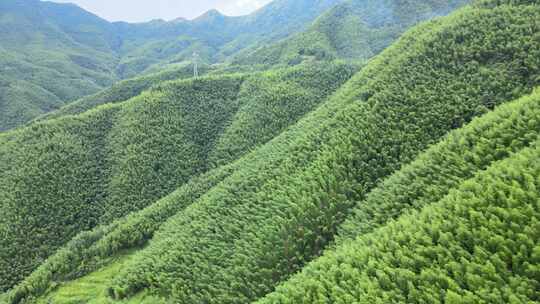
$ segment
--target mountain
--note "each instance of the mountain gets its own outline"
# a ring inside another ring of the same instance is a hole
[[[440,303],[524,303],[537,301],[538,281],[534,277],[538,270],[536,261],[540,258],[535,235],[540,214],[534,206],[540,201],[539,185],[540,167],[540,90],[534,94],[499,108],[472,123],[462,130],[451,133],[449,137],[423,154],[415,161],[388,179],[355,207],[357,216],[348,220],[341,245],[327,252],[258,303],[350,303],[354,301],[367,304],[370,299],[382,299],[394,303],[414,301]]]
[[[113,83],[116,78],[114,74],[116,59],[111,48],[115,43],[115,39],[111,36],[108,23],[72,5],[64,5],[33,0],[9,0],[0,2],[0,66],[2,70],[0,77],[0,131],[15,127],[43,113],[60,107],[66,102],[97,91]]]
[[[58,248],[78,233],[115,220],[147,206],[170,193],[193,177],[203,174],[216,166],[232,162],[247,152],[268,141],[313,109],[352,75],[354,67],[337,63],[330,65],[301,66],[290,69],[254,73],[212,76],[161,83],[138,96],[123,102],[104,105],[78,115],[63,115],[0,135],[0,204],[0,249],[0,280],[3,291],[18,282]]]
[[[330,60],[338,58],[343,59],[365,61],[378,53],[388,46],[410,27],[422,21],[438,16],[442,16],[470,2],[466,0],[441,1],[437,0],[424,1],[358,0],[347,0],[337,5],[321,16],[305,31],[273,44],[261,46],[255,49],[246,49],[233,59],[234,64],[265,64],[269,65],[284,64],[297,64],[305,60]]]
[[[536,54],[540,51],[540,44],[531,38],[536,34],[540,8],[536,5],[501,5],[491,8],[471,7],[450,16],[415,28],[366,66],[315,112],[295,126],[297,134],[277,138],[258,152],[266,155],[264,162],[247,161],[240,169],[200,198],[167,220],[154,235],[151,242],[143,249],[105,286],[113,298],[122,299],[146,290],[169,296],[176,302],[250,302],[264,296],[320,254],[333,239],[340,223],[344,221],[356,202],[360,201],[383,179],[413,159],[430,145],[439,141],[448,131],[458,128],[497,105],[531,92],[540,72]]]
[[[59,108],[67,103],[84,96],[98,92],[121,79],[132,78],[157,66],[161,69],[168,65],[190,60],[194,51],[198,51],[205,62],[212,63],[222,61],[242,49],[255,44],[272,42],[302,30],[322,12],[340,0],[297,1],[279,0],[250,15],[239,17],[227,17],[214,10],[192,21],[154,21],[140,24],[110,23],[71,4],[62,4],[32,0],[9,0],[0,2],[0,64],[2,71],[0,78],[0,131],[17,127],[40,115]]]
[[[0,136],[0,190],[2,201],[0,223],[1,246],[4,289],[18,283],[4,298],[10,303],[130,302],[135,303],[223,303],[398,302],[414,299],[420,302],[515,302],[536,300],[536,243],[538,159],[538,93],[533,91],[540,83],[539,5],[534,1],[486,0],[414,27],[358,71],[342,63],[311,62],[275,71],[205,77],[164,83],[128,101],[104,105],[87,112],[44,121]]]

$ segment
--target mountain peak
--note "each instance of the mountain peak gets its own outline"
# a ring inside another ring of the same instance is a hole
[[[224,15],[216,9],[213,9],[209,10],[200,16],[194,19],[194,20],[198,21],[199,20],[204,20],[213,19],[221,17],[225,17],[225,15]]]
[[[179,17],[177,18],[176,18],[170,21],[170,22],[175,23],[180,23],[189,21],[189,20],[183,17]]]

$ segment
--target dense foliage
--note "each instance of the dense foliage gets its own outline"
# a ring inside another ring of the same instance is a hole
[[[459,7],[470,2],[469,0],[462,0],[442,1],[438,0],[426,1],[366,0],[348,0],[337,5],[321,16],[305,31],[274,44],[260,47],[254,50],[246,49],[234,58],[233,62],[240,64],[297,64],[305,60],[329,60],[337,58],[365,61],[377,54],[393,42],[410,27],[421,21],[447,14]]]
[[[540,130],[540,90],[536,90],[535,94],[499,107],[493,112],[489,113],[474,121],[463,129],[453,132],[443,141],[418,157],[415,161],[387,179],[369,194],[365,200],[357,203],[350,215],[339,229],[337,244],[370,232],[405,213],[411,209],[420,209],[432,202],[438,201],[463,182],[496,162],[504,159],[537,141]]]
[[[0,189],[2,218],[0,222],[1,241],[0,252],[2,288],[6,289],[24,277],[56,249],[80,231],[89,229],[101,223],[107,223],[147,206],[173,191],[191,178],[209,170],[212,162],[226,163],[235,159],[278,134],[314,108],[352,75],[355,68],[342,64],[299,67],[271,72],[231,76],[217,76],[164,83],[127,102],[106,105],[78,116],[67,116],[38,123],[26,128],[7,133],[0,137]],[[220,149],[228,149],[237,143],[227,141],[228,132],[243,132],[242,127],[251,130],[242,147],[220,158],[214,151],[219,144]],[[264,90],[266,85],[296,88],[302,84],[302,92],[293,90],[276,98],[271,94],[247,97],[256,83]],[[248,111],[254,107],[281,114],[280,121],[262,128],[258,128],[259,121],[249,115],[259,115]],[[318,87],[322,82],[327,87],[322,90]]]
[[[75,101],[71,102],[57,110],[45,114],[36,118],[38,120],[52,119],[67,115],[76,115],[92,109],[98,106],[109,103],[116,103],[126,101],[141,94],[143,91],[148,90],[153,86],[157,85],[162,82],[189,78],[193,76],[193,65],[185,64],[181,66],[163,71],[126,80],[116,83],[109,88],[103,90],[95,94],[83,97]],[[205,74],[210,71],[210,67],[202,64],[199,68],[199,74]]]
[[[140,78],[117,87],[122,99],[154,86],[129,101],[115,100],[114,90],[92,97],[73,109],[75,114],[97,104],[112,102],[79,115],[61,115],[0,136],[0,289],[16,287],[3,298],[13,304],[32,303],[59,283],[77,278],[102,266],[109,279],[100,281],[104,302],[126,299],[134,304],[142,293],[181,303],[337,303],[435,302],[454,303],[517,303],[538,301],[538,187],[540,168],[540,91],[511,103],[500,105],[530,93],[540,82],[540,5],[531,0],[482,0],[449,16],[418,25],[360,70],[344,64],[312,61],[287,69],[167,82],[153,86],[153,78]],[[302,43],[307,47],[314,41],[328,41],[336,57],[357,58],[373,56],[358,46],[328,40],[347,36],[357,26],[389,25],[374,35],[387,43],[406,27],[463,3],[434,1],[347,1],[315,22],[325,28],[323,35]],[[131,32],[129,24],[117,24],[136,44],[144,45],[138,34],[173,25],[158,20]],[[145,45],[122,74],[152,64],[154,45]],[[228,18],[211,12],[192,22],[224,27]],[[113,261],[135,247],[120,268]],[[356,17],[346,13],[355,6]],[[372,20],[367,11],[379,12]],[[182,56],[182,48],[170,52]],[[275,1],[277,6],[291,1]]]
[[[132,295],[144,288],[156,289],[160,294],[168,294],[180,302],[234,303],[254,300],[272,290],[276,284],[287,278],[320,253],[333,238],[339,224],[345,219],[354,203],[362,199],[382,179],[412,159],[430,144],[436,142],[449,130],[456,128],[503,102],[527,93],[538,81],[540,44],[532,37],[537,33],[540,10],[536,5],[497,5],[491,8],[467,8],[454,15],[428,23],[416,28],[367,66],[321,108],[289,132],[271,142],[271,146],[255,153],[267,153],[268,162],[248,163],[170,220],[156,233],[149,246],[140,252],[118,276],[110,290],[112,297],[121,298]],[[273,168],[272,162],[282,162]]]
[[[463,131],[454,133],[441,144],[431,149],[411,165],[389,179],[358,206],[358,210],[374,210],[374,213],[363,212],[364,217],[357,215],[348,225],[347,231],[357,233],[357,238],[352,237],[307,266],[303,270],[258,303],[480,303],[530,303],[539,301],[540,281],[538,277],[538,261],[540,254],[538,250],[540,165],[540,142],[537,138],[540,130],[540,93],[533,95],[471,124]],[[382,223],[399,214],[402,216],[377,228]],[[444,163],[439,164],[431,157],[442,158]],[[452,179],[450,183],[442,183],[445,177]],[[384,202],[380,208],[373,203]],[[432,184],[426,176],[435,178]],[[359,228],[351,229],[353,224],[358,224]],[[528,143],[532,148],[522,148]],[[477,174],[469,174],[468,168]],[[517,125],[520,131],[512,130]]]
[[[193,52],[198,52],[203,62],[212,63],[222,61],[242,50],[263,43],[268,43],[303,30],[314,18],[340,0],[322,0],[314,2],[310,0],[277,0],[251,15],[239,17],[227,17],[214,10],[194,20],[175,20],[168,22],[160,20],[144,23],[131,24],[122,22],[110,23],[71,4],[62,4],[37,0],[10,0],[0,2],[0,132],[19,126],[38,116],[56,109],[83,96],[95,93],[121,79],[125,79],[184,63],[191,60]]]

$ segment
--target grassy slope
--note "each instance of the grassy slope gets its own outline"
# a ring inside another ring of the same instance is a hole
[[[360,225],[357,238],[349,238],[336,248],[328,251],[272,293],[257,303],[361,303],[413,302],[446,303],[530,303],[538,301],[539,284],[537,262],[539,257],[537,232],[540,215],[538,211],[540,171],[539,163],[540,157],[539,124],[540,97],[537,93],[478,120],[460,132],[455,133],[442,144],[431,149],[414,163],[392,177],[365,201],[358,204],[358,209],[378,209],[379,213],[367,214],[364,220],[358,217],[347,226]],[[490,140],[508,144],[492,151],[491,164],[487,166],[479,164],[486,155],[484,148],[489,148]],[[455,161],[437,164],[431,160],[444,153],[460,153],[464,154],[448,156]],[[479,166],[468,180],[459,172],[467,162],[472,167]],[[409,180],[405,176],[416,175],[423,176],[427,171],[436,179],[432,185],[429,180]],[[524,132],[514,140],[509,136],[514,133],[512,122],[525,127]],[[417,193],[421,185],[436,193],[433,197],[419,197]],[[468,141],[469,149],[448,151],[458,141]],[[372,204],[383,195],[389,199],[381,210]],[[456,182],[441,186],[439,173]],[[403,198],[407,198],[413,204],[402,206]],[[531,148],[524,148],[523,143],[529,143]],[[370,230],[364,228],[375,221]],[[497,126],[501,121],[505,126]]]
[[[122,269],[132,256],[130,252],[120,254],[108,262],[109,264],[105,269],[101,269],[90,274],[80,279],[75,280],[66,284],[58,286],[54,289],[54,293],[37,301],[38,304],[44,304],[53,303],[60,304],[75,303],[102,304],[111,303],[105,290],[101,287],[107,284],[116,273]],[[146,296],[141,294],[130,301],[132,303],[159,303],[159,299],[150,296]]]
[[[146,287],[154,287],[171,294],[177,301],[244,302],[257,298],[318,254],[332,238],[337,226],[347,214],[352,202],[362,198],[381,179],[453,128],[458,127],[472,118],[497,104],[528,91],[538,76],[537,63],[527,62],[525,74],[511,72],[522,58],[535,58],[521,52],[523,48],[537,53],[540,46],[529,38],[539,11],[537,7],[516,5],[485,9],[467,9],[451,17],[421,26],[409,34],[360,73],[318,113],[299,126],[306,128],[295,134],[297,138],[287,150],[272,141],[285,157],[282,165],[272,170],[265,169],[269,164],[248,164],[169,221],[154,237],[150,245],[120,274],[112,286],[115,296],[121,298]]]
[[[194,176],[205,172],[210,168],[209,157],[216,162],[228,162],[275,136],[312,109],[328,95],[350,77],[354,69],[348,65],[335,64],[304,67],[249,75],[217,76],[163,84],[127,102],[103,106],[79,116],[69,116],[36,124],[32,126],[2,135],[0,156],[2,160],[1,188],[3,217],[0,221],[0,229],[7,238],[2,238],[3,284],[13,284],[79,231],[89,229],[100,223],[105,223],[142,208],[171,192]],[[243,151],[237,148],[222,161],[213,152],[217,141],[224,150],[236,144],[220,138],[230,130],[242,131],[242,127],[249,129],[249,143],[244,141]],[[297,82],[305,86],[301,90],[280,95],[277,99],[271,94],[248,98],[246,92],[255,85],[298,86]],[[257,127],[257,120],[251,118],[247,110],[257,105],[262,109],[280,112],[280,122],[262,129]],[[322,78],[326,82],[324,91],[319,86]],[[248,120],[236,123],[237,115]]]

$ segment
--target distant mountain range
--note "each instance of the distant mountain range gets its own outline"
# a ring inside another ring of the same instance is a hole
[[[439,0],[421,1],[365,0],[348,0],[342,1],[318,18],[307,30],[292,36],[277,43],[263,46],[256,49],[247,49],[234,58],[233,62],[237,64],[259,64],[263,63],[268,65],[283,64],[295,64],[307,59],[314,60],[352,59],[364,61],[374,56],[393,42],[407,29],[418,22],[438,16],[443,16],[471,1],[467,0],[459,0],[443,1]]]
[[[143,23],[108,22],[72,4],[62,4],[32,0],[8,0],[0,2],[0,131],[15,127],[39,115],[60,107],[70,101],[98,91],[121,79],[133,77],[145,72],[156,66],[161,68],[190,59],[195,50],[206,63],[220,62],[246,48],[254,48],[262,43],[270,43],[305,29],[315,18],[341,0],[281,0],[275,1],[247,16],[229,17],[212,10],[191,21],[180,19],[169,22],[159,20]]]

